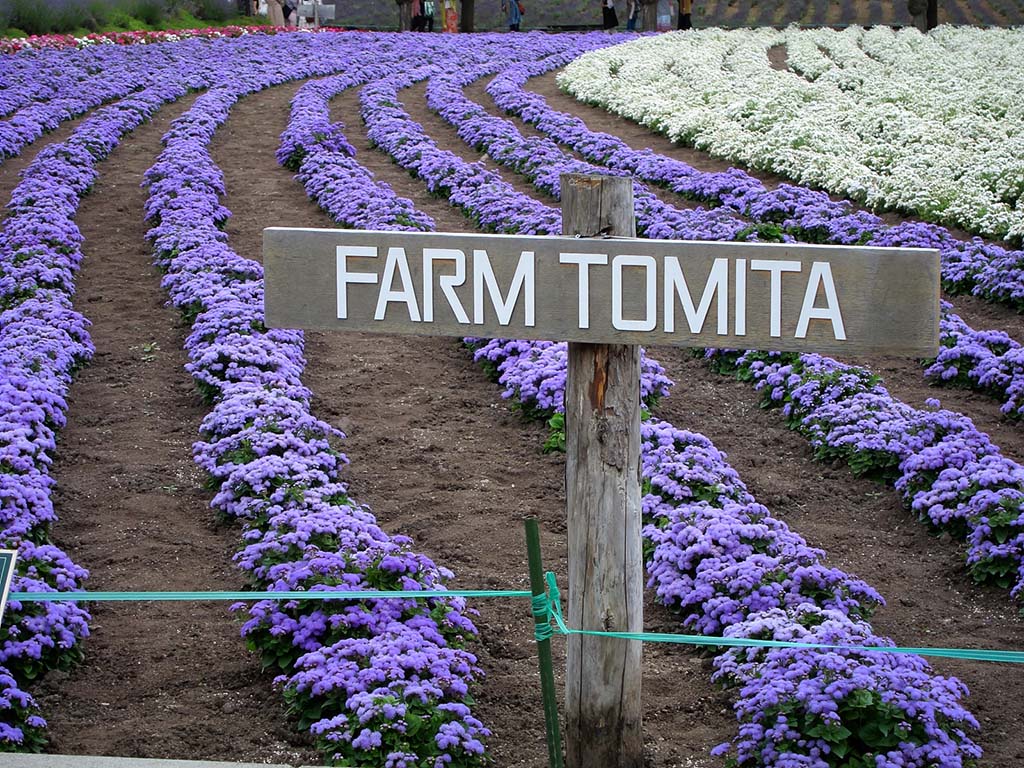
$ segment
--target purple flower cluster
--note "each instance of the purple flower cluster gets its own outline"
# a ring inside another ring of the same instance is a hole
[[[498,339],[485,340],[469,337],[465,341],[473,350],[474,360],[485,364],[505,390],[502,395],[505,399],[512,399],[529,414],[551,415],[564,413],[564,401],[567,365],[567,343],[561,342]],[[665,374],[664,368],[641,349],[641,371],[640,375],[641,397],[645,408],[652,408],[661,397],[667,396],[673,383]]]
[[[327,104],[331,98],[345,89],[357,86],[382,75],[381,66],[377,64],[353,69],[341,75],[309,83],[302,87],[293,99],[290,119],[277,154],[278,160],[282,165],[298,172],[297,177],[304,185],[308,196],[340,223],[347,227],[371,230],[375,229],[425,231],[434,229],[434,220],[415,209],[411,201],[397,196],[386,183],[375,181],[372,174],[354,158],[355,150],[344,137],[344,125],[331,123]]]
[[[706,356],[715,368],[754,382],[768,405],[781,406],[791,426],[808,437],[818,458],[845,460],[855,472],[892,482],[906,503],[923,522],[967,539],[967,567],[976,580],[1011,588],[1016,597],[1024,590],[1024,467],[1002,455],[985,434],[978,431],[969,418],[947,410],[918,410],[893,398],[876,377],[865,370],[821,356],[748,352],[743,354],[709,351]]]
[[[724,684],[739,687],[738,715],[746,724],[733,745],[721,745],[714,753],[725,754],[734,749],[733,761],[736,766],[813,766],[850,765],[849,758],[880,768],[940,766],[958,768],[974,765],[982,750],[968,738],[967,731],[979,728],[976,720],[959,702],[968,692],[958,679],[936,676],[921,657],[900,653],[845,649],[828,650],[732,648],[715,659],[715,679]],[[793,610],[769,610],[730,627],[725,636],[825,645],[852,645],[878,649],[891,645],[891,641],[874,635],[869,625],[845,614],[806,603]]]
[[[48,473],[56,446],[55,432],[65,425],[66,397],[74,372],[92,357],[93,349],[85,318],[73,309],[74,277],[81,260],[82,235],[73,221],[80,201],[96,180],[95,163],[106,157],[122,138],[166,102],[184,94],[187,88],[179,79],[127,97],[86,120],[67,141],[44,148],[25,172],[8,205],[9,214],[0,231],[0,356],[5,374],[0,381],[0,548],[17,548],[19,555],[13,591],[77,591],[88,573],[48,542],[50,524],[56,520],[51,497],[54,482]],[[0,679],[7,688],[1,704],[0,750],[36,748],[42,743],[44,722],[36,713],[30,697],[16,688],[55,667],[66,668],[81,657],[79,641],[88,635],[88,612],[76,603],[31,603],[11,600],[0,635]]]
[[[701,634],[783,640],[833,645],[890,646],[892,641],[876,636],[865,619],[883,600],[868,584],[822,562],[825,553],[813,548],[754,500],[724,456],[705,437],[677,429],[664,422],[646,422],[642,428],[643,507],[649,582],[662,602],[682,612],[685,626]],[[925,660],[913,655],[819,649],[729,649],[716,658],[715,680],[736,688],[735,712],[742,725],[738,738],[715,749],[716,754],[730,753],[737,766],[840,766],[844,757],[873,758],[878,766],[968,766],[982,753],[965,732],[979,728],[975,718],[958,702],[968,691],[959,681],[934,675]]]
[[[322,177],[330,178],[337,174],[350,174],[349,167],[361,168],[353,173],[367,179],[361,204],[378,211],[377,218],[368,222],[345,206],[334,205],[306,182],[307,194],[344,226],[368,225],[372,229],[400,228],[404,220],[412,220],[406,200],[395,197],[389,187],[372,183],[372,176],[347,152],[340,156],[331,151],[322,152],[323,142],[346,145],[342,125],[329,123],[328,102],[334,94],[367,76],[348,74],[305,85],[293,101],[292,116],[278,152],[278,160],[283,164],[296,157],[302,157],[303,168],[311,164]],[[475,359],[491,361],[501,382],[506,388],[504,397],[511,398],[528,411],[562,413],[567,348],[565,343],[489,340],[480,347],[475,339],[467,339],[475,348]],[[455,200],[457,196],[467,214],[479,220],[486,216],[491,198],[477,195],[478,188],[493,174],[452,156],[456,173],[446,180]],[[651,408],[659,397],[666,395],[671,384],[659,363],[641,354],[641,391],[646,406]],[[363,108],[370,126],[381,115],[378,111],[371,112]],[[508,188],[505,192],[528,206],[530,200]],[[433,222],[426,218],[419,229],[433,229]],[[385,107],[389,119],[397,99]],[[485,211],[478,210],[475,205],[484,205]]]
[[[187,343],[190,373],[214,406],[202,425],[202,441],[195,445],[195,459],[209,474],[218,490],[212,505],[220,512],[243,521],[245,546],[236,559],[256,588],[274,590],[442,589],[452,574],[413,551],[410,539],[385,534],[367,509],[353,502],[337,473],[347,460],[338,449],[341,433],[310,414],[311,393],[303,386],[302,333],[264,328],[262,267],[231,252],[219,227],[229,213],[219,204],[224,182],[206,147],[237,97],[284,80],[347,67],[378,45],[379,66],[398,68],[385,54],[384,36],[335,36],[311,61],[292,54],[278,58],[289,65],[225,79],[230,85],[210,91],[176,122],[165,138],[166,148],[147,176],[152,241],[172,303],[195,322]],[[479,673],[474,656],[462,646],[476,632],[461,598],[421,600],[261,601],[251,607],[242,633],[282,675],[278,679],[289,700],[328,757],[348,765],[379,765],[383,749],[391,764],[479,765],[487,731],[466,706],[469,685]],[[337,131],[334,151],[348,144]],[[317,141],[316,132],[299,137]]]
[[[1003,400],[1001,411],[1016,419],[1024,415],[1024,348],[1002,331],[994,330],[976,331],[952,311],[952,305],[943,302],[940,324],[940,349],[938,355],[925,370],[925,376],[936,383],[957,385],[978,390]]]
[[[933,224],[910,222],[889,227],[875,214],[855,210],[849,202],[831,200],[826,193],[786,183],[772,189],[740,169],[731,168],[724,172],[703,172],[679,160],[666,157],[648,149],[634,150],[615,135],[590,131],[580,118],[551,109],[542,96],[522,89],[528,79],[565,65],[575,56],[570,52],[505,68],[486,88],[500,108],[529,122],[558,143],[566,145],[586,159],[614,172],[631,174],[642,180],[666,187],[686,197],[725,207],[748,218],[763,237],[771,237],[772,227],[778,227],[782,237],[815,243],[937,248],[941,252],[943,284],[950,293],[969,293],[1020,309],[1024,307],[1024,252],[989,244],[978,238],[961,241],[944,228]],[[680,237],[660,231],[657,237]]]

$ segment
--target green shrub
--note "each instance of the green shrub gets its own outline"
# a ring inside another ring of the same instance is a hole
[[[132,16],[150,26],[157,26],[165,17],[167,12],[167,8],[164,0],[135,0],[130,10]]]
[[[206,21],[223,22],[232,16],[236,9],[236,4],[230,0],[196,0],[194,13],[198,18]]]
[[[3,2],[5,26],[18,27],[30,35],[44,34],[67,31],[74,28],[83,26],[88,16],[88,12],[82,0],[50,0],[44,3],[37,0],[7,0]]]

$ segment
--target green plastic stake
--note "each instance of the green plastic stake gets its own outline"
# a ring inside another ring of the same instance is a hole
[[[536,518],[531,517],[524,520],[525,526],[531,589],[533,596],[532,604],[537,642],[543,702],[550,768],[563,768],[563,760],[558,710],[553,671],[550,638],[553,633],[551,624],[550,609],[545,589],[538,522]]]

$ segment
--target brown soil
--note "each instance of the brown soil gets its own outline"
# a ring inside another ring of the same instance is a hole
[[[770,65],[772,68],[781,71],[788,71],[788,52],[785,44],[770,47],[767,52]]]
[[[138,219],[144,197],[137,184],[159,150],[159,138],[179,105],[141,129],[102,168],[104,175],[79,217],[88,242],[77,304],[92,318],[99,355],[77,382],[55,473],[60,483],[58,543],[94,572],[91,589],[226,589],[242,584],[229,563],[239,532],[214,525],[189,448],[203,412],[183,367],[183,329],[163,301]],[[307,382],[316,395],[316,413],[347,431],[348,478],[356,498],[370,505],[387,531],[412,535],[419,550],[457,572],[457,587],[523,588],[527,580],[521,520],[528,513],[540,516],[547,568],[566,573],[562,457],[540,453],[546,430],[520,419],[454,340],[309,334]],[[751,387],[712,374],[684,351],[652,349],[678,384],[655,415],[709,435],[725,451],[759,500],[831,557],[828,562],[865,578],[890,599],[873,624],[906,645],[1024,648],[1024,625],[1005,592],[974,586],[964,572],[959,544],[932,537],[903,510],[893,490],[813,461],[805,441],[784,428],[779,415],[760,409]],[[313,762],[283,718],[280,701],[237,636],[237,626],[220,604],[100,606],[86,664],[70,675],[51,675],[42,688],[42,703],[51,721],[55,750],[80,753]],[[243,256],[258,257],[264,225],[331,226],[273,157],[295,85],[242,99],[213,143],[214,158],[227,174],[230,243]],[[490,746],[497,766],[541,766],[546,760],[530,615],[522,602],[480,601],[478,655],[488,675],[478,690],[476,713],[496,732]],[[709,662],[672,646],[646,646],[644,695],[649,763],[658,767],[719,765],[707,756],[710,747],[736,733],[728,697],[709,685]],[[937,670],[961,677],[974,692],[967,704],[982,722],[986,768],[1024,764],[1024,694],[1019,678],[992,664],[935,661]],[[470,222],[384,156],[368,148],[352,92],[335,103],[361,161],[449,231],[466,230]],[[663,142],[699,168],[728,167],[612,116],[579,106],[589,125],[660,150]],[[952,405],[947,390],[931,390],[912,364],[873,360],[896,393],[915,403],[935,393]],[[421,86],[402,95],[408,111],[440,145],[474,161],[479,155],[457,143],[453,131],[425,109]],[[957,406],[992,430],[1011,456],[1024,453],[1014,428],[997,420],[992,401],[968,394]],[[647,628],[667,632],[677,624],[661,607],[647,604]]]
[[[191,104],[190,98],[163,109],[129,138],[100,166],[101,177],[81,207],[77,221],[86,239],[84,265],[77,282],[76,307],[90,318],[97,355],[72,386],[67,427],[61,434],[53,475],[58,479],[56,543],[92,572],[87,586],[93,590],[226,590],[245,586],[229,561],[240,540],[238,532],[215,523],[201,474],[190,455],[204,411],[185,368],[184,327],[166,301],[144,237],[142,174],[154,161],[170,121]],[[238,634],[239,624],[224,603],[95,603],[91,638],[84,643],[87,661],[69,674],[51,673],[38,690],[41,707],[50,723],[51,751],[72,754],[306,762],[316,759],[284,715],[283,702]]]

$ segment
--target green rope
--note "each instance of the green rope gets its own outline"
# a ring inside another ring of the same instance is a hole
[[[781,648],[910,654],[933,657],[1023,664],[1024,651],[922,647],[895,647],[817,644],[745,638],[642,632],[617,632],[568,628],[563,617],[560,592],[553,572],[546,572],[547,594],[535,596],[528,590],[358,590],[175,592],[11,592],[8,598],[12,602],[62,602],[197,601],[311,600],[424,599],[460,597],[471,598],[530,598],[534,617],[548,620],[535,625],[535,636],[538,641],[549,639],[556,633],[564,636],[575,635],[709,647]]]
[[[546,594],[531,596],[531,607],[534,618],[538,620],[544,620],[535,624],[535,638],[538,642],[542,642],[551,638],[554,634],[554,629],[551,623],[551,602]]]
[[[12,592],[9,596],[10,601],[30,602],[169,601],[228,601],[275,600],[352,600],[375,599],[421,599],[455,597],[484,598],[498,597],[513,598],[533,597],[529,590],[408,590],[402,591],[380,590],[316,590],[312,591],[249,591],[177,592],[171,591],[153,592]]]
[[[557,627],[557,633],[565,636],[574,635],[599,637],[638,641],[713,647],[776,648],[850,651],[906,654],[944,658],[1013,663],[1019,664],[1024,663],[1024,652],[980,649],[961,649],[926,647],[903,647],[836,645],[730,637],[641,632],[621,632],[574,629],[567,626],[562,615],[560,595],[553,572],[547,572],[548,598],[551,604],[550,612]]]

